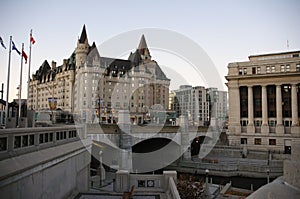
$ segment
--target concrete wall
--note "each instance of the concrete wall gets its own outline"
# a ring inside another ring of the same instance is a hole
[[[174,188],[174,184],[176,185],[177,179],[177,172],[175,171],[164,171],[162,175],[140,174],[129,174],[129,172],[124,170],[119,170],[116,174],[115,191],[118,192],[126,192],[130,190],[131,186],[135,186],[135,192],[170,192],[173,196],[177,190],[176,186]],[[170,178],[174,179],[173,180],[173,184],[170,184]]]
[[[80,140],[49,148],[44,149],[0,161],[0,166],[1,170],[0,175],[0,198],[11,198],[15,199],[28,198],[32,199],[37,198],[53,199],[66,198],[75,192],[82,191],[87,191],[89,187],[89,174],[90,154],[89,149],[91,144],[87,139],[79,141]]]
[[[291,160],[288,160],[284,161],[284,179],[290,184],[300,189],[300,170],[299,166],[300,164],[300,142],[293,142],[292,147]]]
[[[52,198],[65,198],[72,194],[75,191],[88,191],[88,185],[89,165],[85,165],[85,163],[81,159],[85,158],[87,152],[84,152],[55,165],[43,170],[38,171],[16,181],[10,183],[0,188],[0,198],[11,198],[15,199],[22,198]],[[21,177],[22,174],[20,174],[15,177]]]

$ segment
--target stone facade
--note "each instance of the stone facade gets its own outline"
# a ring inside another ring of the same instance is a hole
[[[73,108],[73,91],[75,68],[75,54],[73,53],[68,59],[64,59],[62,65],[57,67],[55,61],[52,61],[51,67],[46,59],[34,75],[33,73],[29,88],[28,105],[28,109],[31,110],[42,111],[49,110],[49,104],[48,99],[57,98],[57,107],[65,111],[72,112]]]
[[[289,154],[291,150],[291,141],[300,139],[299,117],[300,113],[299,109],[300,91],[300,51],[288,52],[249,56],[249,61],[241,62],[229,63],[228,68],[228,75],[226,76],[229,96],[229,118],[228,139],[230,145],[239,145],[246,144],[249,148],[269,150],[279,150]]]
[[[54,62],[51,68],[46,60],[33,77],[30,83],[29,98],[29,108],[39,111],[48,109],[48,98],[52,97],[57,98],[57,108],[74,113],[78,120],[89,123],[98,122],[98,118],[105,123],[117,123],[118,110],[129,110],[132,123],[143,123],[151,109],[157,109],[164,110],[168,109],[169,89],[170,79],[168,79],[156,61],[152,60],[144,35],[142,35],[139,45],[135,52],[130,54],[128,60],[105,57],[101,57],[95,43],[89,46],[85,25],[77,42],[77,46],[70,58],[65,60],[62,66],[56,67]]]

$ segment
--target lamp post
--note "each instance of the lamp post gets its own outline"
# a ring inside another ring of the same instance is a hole
[[[206,187],[208,184],[208,178],[209,170],[207,169],[205,170],[206,178]]]
[[[270,180],[269,176],[270,172],[269,167],[267,170],[267,184],[269,184]]]
[[[100,95],[98,95],[98,108],[99,122],[99,126],[101,123],[101,102]]]
[[[204,198],[211,198],[210,195],[209,186],[208,182],[208,178],[209,170],[207,169],[205,170],[206,178],[206,182],[204,192]]]

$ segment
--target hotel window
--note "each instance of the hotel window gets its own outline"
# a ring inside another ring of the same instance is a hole
[[[269,139],[269,145],[276,145],[276,139]]]
[[[296,71],[298,71],[299,73],[300,69],[300,64],[297,64],[296,67]]]
[[[261,138],[255,138],[254,140],[254,144],[257,145],[261,145]]]
[[[281,72],[285,72],[285,66],[283,65],[281,65],[280,70]]]
[[[270,66],[267,66],[266,69],[266,73],[270,73]]]
[[[241,144],[247,144],[247,138],[241,138]]]
[[[256,67],[252,67],[252,74],[256,74]]]
[[[290,70],[290,65],[286,65],[286,71],[289,72]]]
[[[243,71],[244,75],[247,75],[247,68],[244,68]]]

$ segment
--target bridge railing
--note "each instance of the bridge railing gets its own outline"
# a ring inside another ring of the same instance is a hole
[[[16,156],[30,152],[63,144],[76,141],[85,136],[84,129],[83,127],[77,126],[68,125],[61,127],[49,127],[27,128],[3,129],[0,130],[0,161],[7,158]]]

